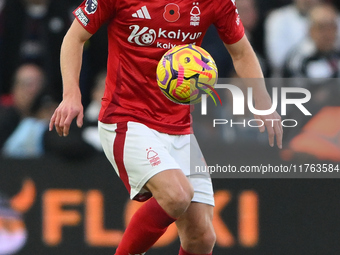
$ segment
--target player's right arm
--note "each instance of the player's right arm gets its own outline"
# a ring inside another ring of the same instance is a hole
[[[61,48],[60,61],[63,84],[63,99],[55,111],[50,120],[49,129],[51,131],[54,125],[57,132],[60,136],[67,136],[69,133],[70,126],[73,119],[77,117],[77,126],[81,127],[83,123],[83,106],[81,100],[81,94],[79,86],[79,79],[82,62],[83,47],[85,42],[93,35],[86,31],[77,20],[74,20],[71,26],[65,36]]]

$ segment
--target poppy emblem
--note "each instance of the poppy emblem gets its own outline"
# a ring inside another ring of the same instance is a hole
[[[178,5],[173,3],[169,3],[171,4],[167,4],[164,9],[165,9],[164,13],[163,14],[164,19],[169,22],[174,22],[178,20],[180,16],[180,12],[179,11],[180,9]]]

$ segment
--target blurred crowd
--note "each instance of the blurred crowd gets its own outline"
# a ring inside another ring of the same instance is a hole
[[[60,140],[55,132],[48,132],[48,122],[50,117],[62,96],[62,83],[59,65],[60,47],[64,36],[73,19],[72,11],[80,4],[82,0],[0,0],[0,148],[2,157],[23,158],[34,158],[50,153],[69,158],[82,158],[98,153],[102,153],[96,130],[96,122],[105,83],[105,73],[107,54],[107,38],[105,25],[85,44],[80,84],[85,110],[85,123],[82,129],[73,128],[69,137]],[[339,84],[332,84],[330,91],[328,86],[323,86],[325,80],[340,78],[340,20],[339,16],[340,0],[236,0],[236,4],[247,35],[258,57],[266,78],[314,79],[319,82],[287,82],[284,86],[301,86],[313,91],[312,104],[319,106],[313,108],[315,115],[324,105],[339,106],[337,98],[340,92]],[[218,66],[220,78],[229,77],[237,78],[230,58],[214,27],[210,27],[201,46],[211,53]],[[260,138],[252,129],[242,128],[218,132],[226,143],[243,140],[260,142],[265,139]],[[218,114],[230,117],[231,99]],[[289,134],[285,139],[287,145],[303,128]],[[289,114],[294,117],[294,111]]]
[[[0,147],[2,156],[16,158],[37,158],[49,152],[69,158],[83,158],[97,151],[102,151],[98,147],[98,141],[92,141],[93,134],[87,129],[97,124],[93,117],[98,108],[105,83],[102,72],[105,72],[107,55],[107,35],[104,27],[85,44],[82,70],[80,78],[80,85],[83,96],[83,103],[86,109],[85,125],[82,130],[75,129],[67,139],[60,139],[47,131],[48,122],[62,96],[62,82],[59,59],[62,40],[73,20],[72,11],[82,2],[78,0],[0,0],[0,135]]]

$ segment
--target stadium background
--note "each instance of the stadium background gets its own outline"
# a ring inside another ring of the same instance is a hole
[[[23,248],[15,254],[24,255],[82,254],[86,255],[103,254],[112,254],[124,229],[126,220],[137,205],[130,201],[122,183],[115,175],[103,155],[78,162],[68,162],[55,158],[45,158],[38,160],[1,160],[1,189],[5,191],[12,205],[19,204],[18,208],[27,234],[27,241]],[[338,238],[340,231],[340,224],[338,214],[340,209],[339,179],[213,179],[216,196],[216,204],[214,222],[217,234],[217,243],[213,254],[337,254],[340,249]],[[156,249],[155,247],[147,254],[177,254],[179,243],[173,225]],[[235,148],[224,153],[235,158],[227,163],[235,164],[244,164],[243,159],[237,156],[243,148]],[[264,162],[255,153],[248,161],[258,165]],[[263,155],[275,156],[269,149],[262,151]],[[226,149],[217,146],[221,151]],[[278,164],[280,159],[276,158]]]

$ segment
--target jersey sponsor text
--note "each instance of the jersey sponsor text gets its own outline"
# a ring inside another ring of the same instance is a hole
[[[195,41],[196,40],[200,37],[202,36],[202,32],[193,32],[195,33],[188,32],[184,32],[179,29],[176,31],[169,31],[165,29],[159,28],[158,32],[157,34],[155,30],[148,27],[143,27],[142,29],[137,25],[131,25],[129,28],[133,30],[128,38],[129,43],[136,43],[137,45],[144,46],[148,46],[154,43],[156,39],[156,38],[160,38],[171,39],[179,40],[184,43],[187,40]],[[158,44],[157,42],[157,46],[158,48]]]

